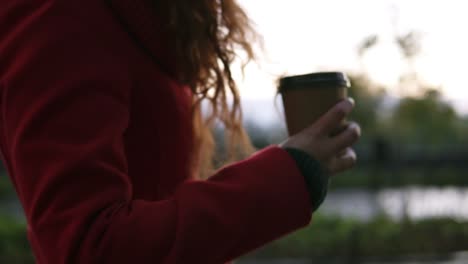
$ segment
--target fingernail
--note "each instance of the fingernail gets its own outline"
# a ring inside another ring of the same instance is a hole
[[[348,100],[352,103],[353,107],[355,105],[355,101],[352,97],[348,97]]]
[[[359,125],[359,124],[353,122],[353,123],[350,124],[350,127],[355,130],[358,136],[361,136],[362,133],[361,128]]]

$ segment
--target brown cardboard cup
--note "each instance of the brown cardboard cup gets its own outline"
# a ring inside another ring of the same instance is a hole
[[[350,86],[350,82],[345,73],[339,72],[318,72],[302,75],[288,76],[280,79],[279,84],[279,92],[282,96],[283,103],[287,126],[289,135],[293,135],[311,125],[336,104],[340,101],[347,98],[347,90]],[[343,121],[331,134],[335,134],[344,129],[347,121]]]

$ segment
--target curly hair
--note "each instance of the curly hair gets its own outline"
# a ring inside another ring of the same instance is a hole
[[[195,145],[192,166],[201,178],[209,177],[215,168],[215,164],[221,165],[241,159],[255,151],[247,134],[242,124],[242,112],[239,92],[231,72],[231,66],[240,53],[246,55],[242,64],[242,72],[247,63],[255,58],[251,42],[259,38],[247,15],[235,0],[197,0],[193,1],[181,0],[154,0],[158,10],[167,22],[168,29],[174,38],[178,76],[176,77],[183,83],[189,85],[193,93],[193,104],[192,108]],[[216,121],[220,121],[224,128],[225,156],[220,161],[220,157],[214,157],[216,147],[213,132]],[[209,103],[211,113],[207,117],[202,116],[202,105],[205,101]]]

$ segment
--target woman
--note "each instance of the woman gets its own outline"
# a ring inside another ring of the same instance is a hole
[[[213,146],[210,128],[215,120],[221,120],[227,126],[230,160],[251,154],[251,146],[241,124],[239,97],[229,67],[234,57],[234,47],[241,47],[251,59],[254,55],[249,44],[250,28],[246,16],[233,0],[215,1],[112,0],[108,1],[74,0],[16,0],[2,3],[0,10],[0,35],[1,143],[2,157],[27,217],[28,237],[38,264],[72,263],[224,263],[308,224],[312,213],[323,199],[326,177],[352,167],[356,158],[350,146],[359,138],[359,127],[353,123],[342,133],[330,139],[327,135],[352,109],[353,103],[349,99],[340,102],[317,122],[279,145],[272,145],[241,160],[212,172]],[[211,102],[213,113],[206,120],[201,118],[200,101]],[[227,100],[229,93],[233,98],[233,106],[229,107]],[[197,179],[199,175],[211,176],[205,180]]]

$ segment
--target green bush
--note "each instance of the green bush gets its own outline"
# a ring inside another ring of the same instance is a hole
[[[4,171],[0,173],[0,201],[3,199],[14,196],[15,194],[14,189],[10,180],[5,171]]]
[[[430,219],[414,222],[395,222],[384,217],[378,217],[367,223],[338,218],[314,215],[311,226],[288,235],[250,254],[244,258],[261,258],[265,259],[284,258],[318,259],[323,258],[357,259],[362,258],[389,258],[408,255],[431,255],[435,254],[442,255],[464,250],[468,244],[468,222],[462,223],[452,219]]]
[[[4,216],[0,216],[0,263],[6,263],[25,264],[34,263],[34,259],[30,248],[26,233],[26,227],[25,223],[18,222],[13,219],[9,217]]]

